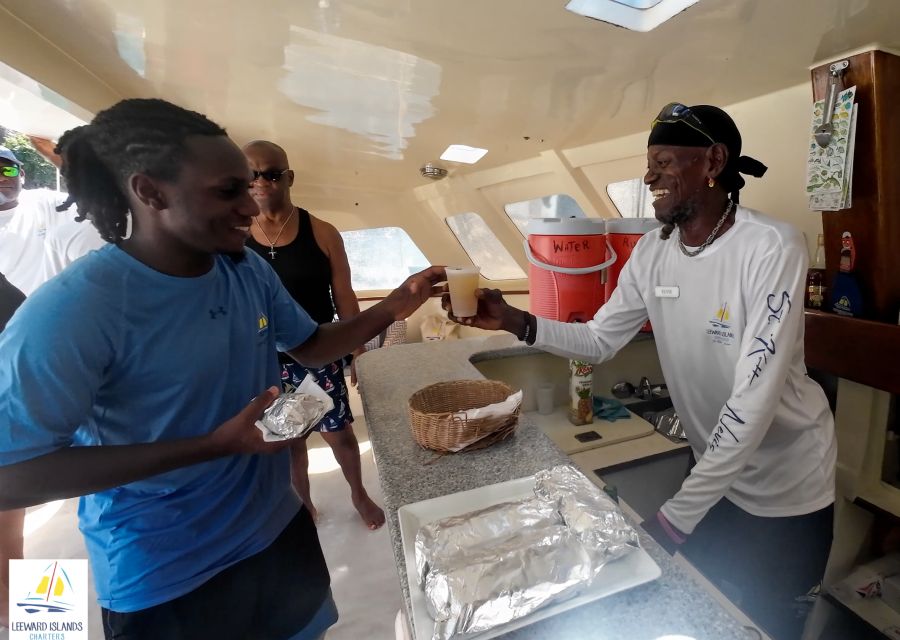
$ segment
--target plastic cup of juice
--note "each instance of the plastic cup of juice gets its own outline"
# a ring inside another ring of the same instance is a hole
[[[475,268],[446,267],[446,272],[452,310],[453,314],[458,318],[474,317],[477,313],[477,300],[475,293],[479,283],[479,271]]]

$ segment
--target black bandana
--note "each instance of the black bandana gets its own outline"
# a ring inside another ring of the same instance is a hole
[[[720,108],[709,105],[698,105],[688,108],[702,124],[705,131],[700,131],[685,120],[679,119],[673,122],[657,122],[651,130],[647,146],[656,145],[693,147],[708,147],[712,144],[710,138],[716,142],[724,144],[728,150],[728,158],[726,166],[718,177],[718,181],[732,194],[734,200],[737,201],[737,192],[746,184],[740,173],[756,177],[762,177],[768,168],[756,159],[746,156],[741,156],[742,139],[736,125],[730,116]]]

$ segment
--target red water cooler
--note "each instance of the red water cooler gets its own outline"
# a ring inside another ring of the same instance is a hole
[[[542,218],[528,220],[528,237],[524,244],[525,253],[529,263],[530,310],[534,315],[565,322],[585,322],[591,319],[607,298],[601,272],[616,263],[616,253],[607,241],[605,220],[593,218]]]
[[[606,228],[608,240],[618,259],[607,270],[607,277],[605,287],[605,300],[609,300],[617,284],[618,277],[634,248],[643,235],[659,228],[660,224],[655,218],[617,218],[606,220]],[[641,330],[646,332],[651,330],[649,320]]]

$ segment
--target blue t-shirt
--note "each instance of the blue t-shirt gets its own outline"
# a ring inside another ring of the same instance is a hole
[[[183,278],[164,275],[139,262],[112,244],[83,258],[32,294],[0,335],[0,466],[16,463],[74,445],[110,445],[143,443],[205,435],[241,411],[254,396],[281,381],[276,351],[300,346],[318,327],[284,289],[273,270],[251,250],[242,262],[220,255],[211,271],[199,277]],[[81,498],[78,521],[85,537],[101,606],[120,612],[139,610],[170,600],[192,590],[223,569],[268,547],[299,510],[299,501],[291,487],[288,453],[232,456],[186,467]]]

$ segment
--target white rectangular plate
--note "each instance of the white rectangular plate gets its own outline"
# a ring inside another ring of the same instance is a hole
[[[415,537],[420,527],[432,521],[469,512],[503,502],[531,496],[534,480],[532,476],[444,496],[403,506],[397,509],[409,586],[415,640],[432,640],[434,623],[428,612],[424,593],[417,584],[415,568]],[[527,616],[478,635],[478,640],[486,640],[525,626],[584,604],[656,579],[661,575],[661,570],[644,549],[639,548],[626,556],[605,566],[589,590],[576,597],[541,608]]]

